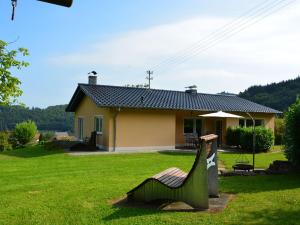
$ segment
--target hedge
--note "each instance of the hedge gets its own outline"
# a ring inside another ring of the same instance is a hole
[[[285,154],[288,160],[294,164],[295,165],[300,165],[300,98],[299,98],[295,101],[297,102],[290,106],[288,110],[285,114],[285,132],[284,136],[285,150]]]
[[[227,131],[227,137],[226,135],[227,145],[240,147],[241,148],[247,151],[252,152],[253,148],[253,129],[252,127],[244,128],[239,127],[233,128],[234,127],[229,127]],[[255,151],[258,152],[265,152],[269,151],[272,146],[274,141],[274,137],[273,132],[269,129],[262,127],[256,127],[255,130],[256,136],[255,147]]]

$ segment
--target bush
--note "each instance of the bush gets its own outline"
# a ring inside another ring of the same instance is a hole
[[[246,150],[247,151],[252,152],[253,150],[253,129],[252,127],[248,127],[246,128],[242,128],[241,135],[241,141],[240,139],[242,149]]]
[[[52,132],[48,131],[50,132],[44,132],[40,134],[40,136],[39,141],[44,142],[50,141],[54,136],[54,132]]]
[[[12,149],[12,146],[9,141],[10,135],[9,133],[5,132],[0,132],[0,152],[10,150]]]
[[[14,135],[17,140],[21,145],[25,145],[32,141],[37,132],[37,128],[35,123],[32,121],[26,121],[21,123],[20,123],[16,125],[14,133]]]
[[[284,136],[285,150],[285,154],[288,160],[294,164],[295,165],[300,165],[300,128],[300,99],[298,98],[294,104],[290,106],[288,110],[285,114],[285,131]]]
[[[275,137],[275,145],[281,145],[283,144],[283,140],[285,127],[284,119],[278,118],[276,118],[275,121],[275,129],[274,133]]]
[[[235,146],[240,147],[241,145],[241,133],[243,128],[238,127],[234,128],[230,127],[227,130],[227,131],[226,135],[227,145],[231,146]]]
[[[256,142],[255,140],[256,146],[256,150],[257,152],[261,152],[261,151],[265,152],[269,151],[274,143],[274,137],[273,133],[271,129],[269,129],[262,127],[257,127],[255,128],[256,136]],[[250,142],[253,143],[253,142],[254,141]]]
[[[227,134],[227,144],[233,146],[241,146],[244,150],[252,152],[253,148],[253,129],[252,127],[244,128],[239,127],[235,128],[228,128],[227,132],[230,131]],[[269,129],[262,127],[256,127],[255,130],[256,134],[255,149],[256,152],[265,152],[269,150],[270,150],[274,140],[273,132]]]

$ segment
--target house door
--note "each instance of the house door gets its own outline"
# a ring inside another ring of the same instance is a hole
[[[218,139],[217,142],[218,146],[221,146],[222,144],[223,128],[223,121],[221,120],[217,120],[216,123],[216,135],[218,135]]]

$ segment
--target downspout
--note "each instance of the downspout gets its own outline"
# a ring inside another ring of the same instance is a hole
[[[118,108],[114,115],[113,120],[114,125],[113,128],[113,140],[114,138],[113,145],[113,152],[117,151],[116,150],[117,136],[117,117],[119,113],[121,110],[121,109],[119,106]]]

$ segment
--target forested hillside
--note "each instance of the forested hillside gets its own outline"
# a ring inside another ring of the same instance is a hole
[[[36,108],[28,108],[20,106],[0,106],[0,130],[13,130],[17,122],[18,123],[27,120],[33,120],[37,125],[39,130],[64,131],[73,131],[74,119],[74,114],[65,112],[66,105],[59,105],[55,106],[50,106],[44,109]],[[289,106],[290,105],[295,102],[297,95],[300,95],[300,76],[295,79],[289,80],[278,83],[274,83],[264,86],[260,85],[251,87],[238,95],[241,97],[262,104],[281,111],[286,111]]]
[[[262,104],[281,111],[286,111],[291,104],[294,103],[298,95],[300,95],[300,76],[295,79],[284,81],[278,83],[274,83],[263,86],[259,85],[257,86],[253,86],[244,91],[239,94],[240,97],[253,101],[257,103]]]
[[[66,113],[65,111],[66,105],[58,105],[56,106],[51,106],[44,109],[36,108],[28,108],[20,106],[0,106],[0,130],[12,130],[15,126],[15,124],[26,120],[31,120],[36,123],[39,130],[63,131],[73,131],[73,124],[74,119],[73,113]]]

